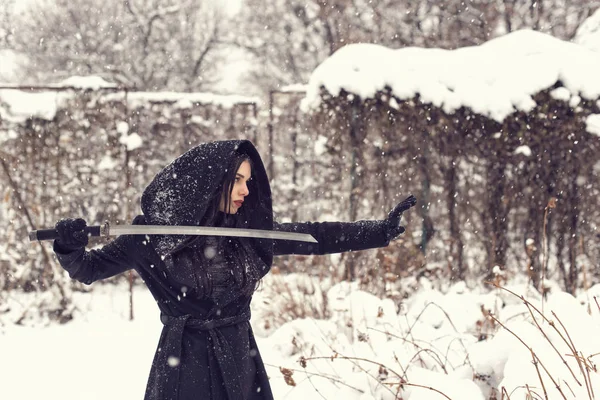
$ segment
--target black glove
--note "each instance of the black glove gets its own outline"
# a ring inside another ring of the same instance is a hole
[[[74,219],[69,218],[67,219],[63,219],[57,222],[55,228],[58,234],[58,237],[54,243],[61,249],[67,251],[73,251],[85,247],[88,243],[88,235],[85,231],[87,224],[85,220],[80,218]]]
[[[385,221],[385,231],[388,241],[394,240],[396,238],[405,231],[404,227],[400,225],[401,216],[403,212],[409,209],[415,205],[417,201],[416,196],[411,195],[401,202],[389,213],[387,218]]]

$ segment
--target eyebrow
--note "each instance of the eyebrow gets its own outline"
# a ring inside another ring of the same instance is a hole
[[[239,177],[244,178],[246,177],[242,174],[238,173],[236,173],[236,177]]]

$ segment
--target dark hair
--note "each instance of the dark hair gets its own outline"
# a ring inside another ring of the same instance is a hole
[[[217,190],[211,199],[204,215],[200,221],[200,226],[248,227],[252,211],[260,204],[260,191],[256,179],[248,181],[249,193],[244,202],[244,206],[235,214],[229,214],[225,212],[220,212],[219,207],[222,199],[226,207],[230,205],[231,194],[239,168],[244,161],[248,161],[253,169],[253,163],[249,156],[245,154],[236,153],[227,166],[226,172],[220,185],[221,190]],[[249,295],[259,286],[254,278],[248,276],[247,263],[252,262],[251,258],[257,257],[246,239],[240,238],[235,239],[219,236],[217,240],[217,246],[223,253],[225,260],[232,270],[237,286]],[[175,257],[192,265],[194,254],[203,253],[207,242],[207,236],[196,236],[189,239],[180,248]],[[209,284],[205,271],[194,271],[198,288],[206,294],[212,290],[205,285]]]
[[[223,188],[222,193],[223,202],[226,208],[231,207],[230,206],[231,195],[237,174],[237,172],[242,164],[242,163],[246,161],[250,164],[251,170],[253,169],[253,165],[252,161],[248,155],[244,154],[236,154],[228,166],[226,170],[226,174],[224,178],[222,188]],[[252,207],[246,207],[242,209],[245,211]],[[253,189],[250,193],[256,196]],[[226,209],[225,211],[226,217],[229,215]],[[243,215],[245,214],[241,209]],[[250,185],[250,182],[247,183]]]
[[[226,205],[230,205],[231,193],[234,185],[238,169],[244,161],[249,162],[252,170],[253,166],[252,161],[248,155],[236,153],[226,169],[225,174],[219,186],[222,189],[215,192],[209,200],[204,213],[198,222],[198,226],[220,226],[225,225],[229,226],[231,219],[239,221],[234,226],[239,227],[248,225],[250,220],[251,211],[258,207],[264,208],[261,204],[260,186],[256,182],[256,180],[250,180],[248,183],[249,194],[245,200],[246,205],[236,215],[244,218],[235,218],[231,215],[227,213],[220,213],[220,203],[222,199]],[[195,241],[202,238],[198,236],[185,241],[176,247],[173,253],[182,248],[189,245],[191,241]]]

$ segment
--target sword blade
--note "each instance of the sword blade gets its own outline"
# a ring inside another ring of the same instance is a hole
[[[152,225],[109,225],[102,234],[111,236],[128,235],[190,235],[213,236],[225,236],[270,239],[289,240],[313,243],[319,243],[312,235],[292,232],[275,231],[252,229],[230,228],[194,226],[174,226]]]

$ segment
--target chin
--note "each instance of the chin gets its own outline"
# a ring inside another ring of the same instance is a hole
[[[222,207],[219,208],[219,211],[224,213],[227,214],[236,214],[238,210],[235,206],[233,206],[226,210]]]

